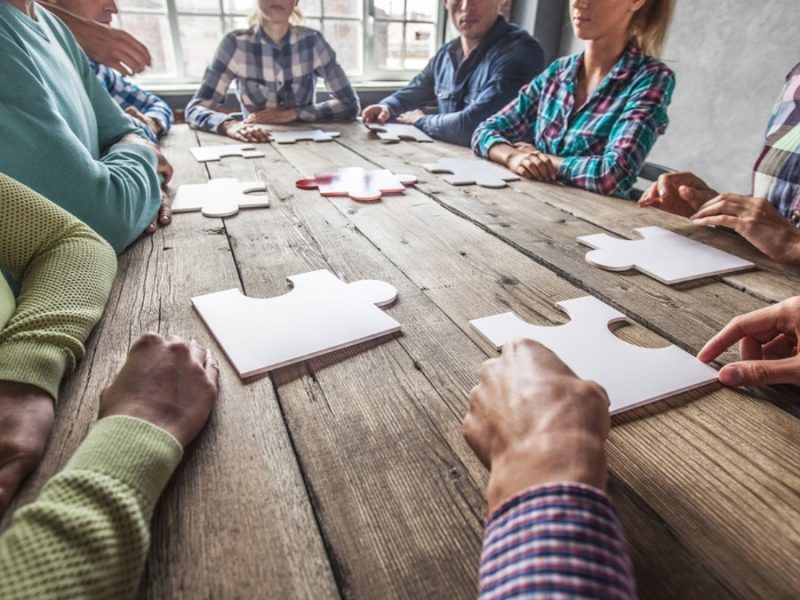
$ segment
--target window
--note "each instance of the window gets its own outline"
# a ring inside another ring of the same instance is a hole
[[[444,39],[444,2],[440,0],[301,0],[300,4],[307,26],[320,30],[335,49],[339,61],[354,82],[369,80],[407,80],[425,66]],[[199,81],[223,34],[228,31],[247,27],[247,17],[257,0],[120,0],[120,14],[115,17],[115,25],[129,31],[150,48],[154,66],[139,78],[146,83],[195,83]]]

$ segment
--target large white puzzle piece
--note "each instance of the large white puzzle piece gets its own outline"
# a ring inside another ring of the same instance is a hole
[[[270,140],[278,144],[293,144],[301,141],[324,142],[329,142],[340,136],[340,132],[330,131],[325,131],[314,129],[313,130],[291,131],[269,131]]]
[[[173,213],[200,211],[207,217],[226,217],[234,215],[242,208],[269,207],[269,199],[267,195],[260,196],[246,195],[250,192],[266,191],[266,183],[255,181],[240,182],[232,178],[220,178],[211,180],[205,184],[198,184],[180,185],[171,206]]]
[[[412,125],[397,123],[387,123],[382,125],[378,124],[367,124],[366,127],[371,131],[377,134],[378,138],[385,142],[390,143],[398,142],[402,140],[421,142],[433,142],[433,139],[419,129]]]
[[[453,185],[471,185],[476,184],[483,187],[492,188],[501,188],[506,187],[508,181],[517,181],[521,178],[509,170],[485,160],[449,158],[442,158],[436,163],[432,163],[421,165],[427,170],[433,173],[452,173],[443,180]]]
[[[590,264],[613,271],[624,271],[634,268],[666,284],[675,284],[700,278],[724,274],[752,268],[754,263],[656,226],[634,229],[644,238],[640,240],[629,240],[612,237],[604,233],[578,237],[580,243],[596,249],[587,253],[585,258]]]
[[[225,157],[233,157],[252,158],[263,157],[264,153],[251,144],[224,144],[226,145],[194,147],[190,149],[195,159],[200,162],[218,161]]]
[[[640,348],[620,340],[609,329],[610,324],[627,320],[625,316],[594,297],[588,296],[557,303],[571,317],[570,322],[560,326],[535,326],[522,321],[512,312],[470,321],[471,325],[498,349],[513,338],[530,338],[543,344],[561,358],[579,377],[596,381],[605,388],[609,398],[611,415],[714,382],[717,378],[717,371],[675,346],[657,349]]]
[[[249,377],[399,331],[402,326],[379,308],[395,302],[397,289],[388,283],[372,280],[364,280],[347,284],[328,271],[321,270],[288,277],[294,288],[285,295],[268,299],[248,298],[236,288],[193,298],[194,306],[241,377]]]
[[[373,202],[378,201],[385,195],[405,193],[406,187],[415,184],[417,180],[413,175],[396,175],[387,170],[368,170],[358,167],[346,167],[329,174],[320,175],[312,179],[303,179],[296,182],[296,186],[301,189],[318,189],[321,195],[328,197],[347,196],[354,200],[361,202]]]

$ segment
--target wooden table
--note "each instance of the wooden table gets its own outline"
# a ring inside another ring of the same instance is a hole
[[[66,386],[45,461],[21,492],[17,505],[29,501],[70,456],[95,418],[99,392],[121,365],[130,342],[147,330],[180,335],[217,348],[190,304],[190,297],[239,286],[249,296],[274,296],[287,292],[286,276],[326,268],[348,281],[377,278],[397,286],[400,300],[387,311],[404,326],[401,334],[242,383],[222,355],[222,392],[208,425],[168,487],[153,520],[153,541],[141,595],[146,598],[474,598],[485,508],[486,473],[463,440],[459,429],[480,362],[496,353],[467,325],[470,319],[512,310],[532,323],[563,323],[566,318],[553,303],[590,293],[625,313],[636,323],[618,333],[626,340],[655,348],[671,342],[694,353],[733,316],[799,293],[800,272],[770,264],[734,234],[691,227],[686,221],[624,201],[559,186],[522,181],[502,190],[452,186],[418,166],[445,156],[468,156],[469,150],[439,143],[383,145],[354,123],[328,127],[343,133],[336,143],[263,146],[265,159],[227,159],[204,167],[191,159],[189,146],[226,143],[226,139],[177,127],[165,144],[176,171],[173,187],[214,177],[266,178],[273,201],[270,210],[252,210],[222,221],[195,214],[176,215],[172,225],[138,242],[121,257],[118,277],[103,321],[88,344],[88,355]],[[642,598],[789,598],[800,591],[800,408],[796,389],[731,390],[714,385],[616,417],[609,441],[610,491],[623,515]],[[603,231],[630,237],[632,227],[657,224],[755,260],[760,270],[670,287],[636,273],[610,273],[588,265],[576,236]],[[295,189],[295,180],[339,166],[382,167],[419,176],[420,183],[404,195],[370,206]]]

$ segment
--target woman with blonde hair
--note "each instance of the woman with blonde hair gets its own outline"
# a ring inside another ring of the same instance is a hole
[[[676,0],[570,0],[571,22],[575,36],[586,42],[584,52],[557,60],[523,89],[515,100],[476,129],[472,141],[474,152],[506,166],[521,176],[542,181],[559,181],[604,194],[627,197],[657,137],[665,131],[668,123],[667,110],[675,84],[673,72],[657,59],[664,43]]]
[[[194,128],[218,133],[246,142],[268,142],[268,131],[256,125],[289,123],[297,120],[311,122],[355,119],[360,109],[358,99],[336,57],[335,53],[319,31],[301,26],[302,16],[297,6],[299,0],[258,0],[258,5],[250,19],[250,29],[234,31],[225,36],[205,74],[200,88],[186,108],[186,120]],[[236,82],[236,91],[244,116],[244,121],[237,121],[232,116],[215,110],[224,103],[231,82]],[[316,102],[315,86],[321,76],[333,97],[325,102]]]

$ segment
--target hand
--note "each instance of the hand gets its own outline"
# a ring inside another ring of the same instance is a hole
[[[798,340],[800,336],[800,295],[771,306],[734,318],[702,348],[697,357],[704,362],[710,362],[738,341],[741,361],[724,366],[719,373],[719,379],[723,384],[733,386],[761,385],[787,383],[800,386],[800,356],[798,352]]]
[[[250,113],[244,121],[245,124],[286,124],[298,120],[298,115],[296,109],[266,108],[256,112]]]
[[[220,133],[239,141],[250,143],[269,143],[269,132],[259,126],[231,120],[222,122],[219,128]]]
[[[412,111],[408,111],[401,114],[397,117],[397,121],[404,124],[414,125],[419,119],[425,116],[424,112],[420,110],[414,110]]]
[[[156,156],[157,160],[157,171],[161,178],[162,186],[168,184],[172,177],[173,173],[173,168],[159,147],[140,135],[134,134],[126,134],[117,142],[144,146],[152,150]]]
[[[44,391],[31,385],[7,381],[0,381],[0,516],[4,513],[19,485],[38,465],[42,458],[54,419],[53,399]]]
[[[721,226],[734,230],[765,254],[777,262],[789,264],[800,264],[800,231],[779,213],[766,199],[732,194],[722,194],[705,203],[691,218],[694,224],[702,226]]]
[[[653,206],[662,210],[688,218],[692,215],[706,202],[716,196],[717,192],[710,188],[703,180],[691,173],[685,172],[663,174],[647,189],[638,202],[639,207]]]
[[[491,471],[487,496],[490,514],[505,500],[529,487],[557,481],[574,481],[605,489],[607,477],[604,443],[610,427],[609,402],[603,389],[595,383],[581,380],[549,350],[532,340],[515,340],[504,345],[501,357],[485,361],[480,370],[480,383],[469,393],[470,409],[463,423],[462,431],[465,438],[480,459]]]
[[[149,333],[142,336],[134,343],[122,368],[111,385],[102,392],[100,402],[100,418],[116,415],[126,415],[146,420],[170,433],[185,447],[198,435],[207,420],[218,393],[219,366],[210,351],[192,342],[188,343],[173,335],[167,339],[155,333]]]
[[[134,119],[149,128],[153,134],[157,138],[162,134],[164,127],[160,121],[144,114],[134,107],[129,107],[124,111]]]
[[[524,150],[517,149],[510,153],[506,161],[506,165],[510,170],[516,174],[526,178],[542,181],[556,181],[558,170],[550,157],[526,143]]]
[[[361,117],[364,124],[378,124],[383,125],[390,119],[391,115],[387,106],[377,104],[379,105],[372,105],[365,108],[362,112]]]
[[[155,219],[148,225],[143,234],[149,235],[155,233],[157,230],[159,225],[165,227],[171,224],[172,209],[171,208],[171,199],[168,191],[162,186],[161,201],[161,205],[158,213]]]

